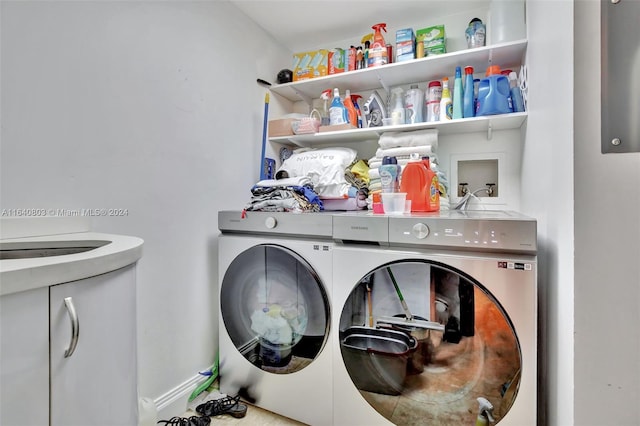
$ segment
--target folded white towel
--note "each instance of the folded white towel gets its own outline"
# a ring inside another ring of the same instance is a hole
[[[424,129],[408,132],[386,132],[381,135],[379,139],[379,146],[384,149],[395,147],[405,147],[426,145],[430,145],[437,149],[438,135],[438,129]]]
[[[391,148],[378,148],[376,152],[376,157],[381,158],[385,156],[409,156],[414,153],[418,153],[421,157],[424,156],[430,156],[436,153],[431,145],[422,145],[420,146],[401,147]]]
[[[377,158],[369,161],[369,165],[370,169],[369,172],[371,178],[371,170],[379,168],[382,164],[382,158]],[[410,160],[410,156],[404,156],[402,157],[396,157],[398,164],[402,166],[406,165]],[[437,162],[437,155],[430,155],[430,161],[431,165]]]
[[[303,186],[311,183],[311,179],[307,176],[300,176],[298,177],[293,177],[275,180],[273,179],[260,181],[255,185],[263,187],[288,186]]]

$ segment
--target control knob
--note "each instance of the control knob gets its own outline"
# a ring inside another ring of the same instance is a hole
[[[418,239],[422,239],[426,238],[429,234],[429,230],[428,226],[423,223],[417,223],[413,226],[412,230],[412,234]]]
[[[268,229],[272,229],[276,227],[277,223],[277,221],[274,217],[270,216],[265,219],[265,225]]]

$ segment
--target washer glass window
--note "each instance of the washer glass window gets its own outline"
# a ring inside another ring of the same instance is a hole
[[[490,418],[490,423],[499,422],[511,407],[518,391],[522,361],[521,348],[512,323],[502,306],[483,285],[464,273],[446,265],[422,260],[404,260],[383,265],[363,277],[351,291],[340,316],[340,348],[342,357],[350,377],[359,392],[376,411],[395,424],[427,424],[450,425],[474,424],[481,410]]]
[[[220,303],[223,321],[228,333],[236,348],[250,363],[263,370],[277,374],[293,373],[306,367],[320,354],[328,337],[330,318],[329,300],[318,275],[308,262],[291,250],[278,245],[264,244],[248,249],[235,258],[226,272],[221,286]]]

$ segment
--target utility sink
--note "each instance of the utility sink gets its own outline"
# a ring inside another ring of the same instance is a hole
[[[142,256],[143,239],[131,236],[91,232],[88,219],[80,217],[42,217],[28,218],[22,217],[10,218],[2,217],[0,221],[0,296],[76,281],[110,272],[137,262]]]
[[[0,260],[23,259],[28,259],[48,257],[82,253],[98,248],[110,243],[110,241],[98,240],[76,240],[74,241],[49,241],[27,242],[0,242]]]

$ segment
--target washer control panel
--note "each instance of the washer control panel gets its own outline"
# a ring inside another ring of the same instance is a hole
[[[477,218],[417,217],[408,216],[404,217],[389,217],[389,245],[434,246],[444,248],[467,248],[475,250],[533,252],[537,251],[537,236],[536,221],[532,219],[528,220],[519,218],[514,220]]]

